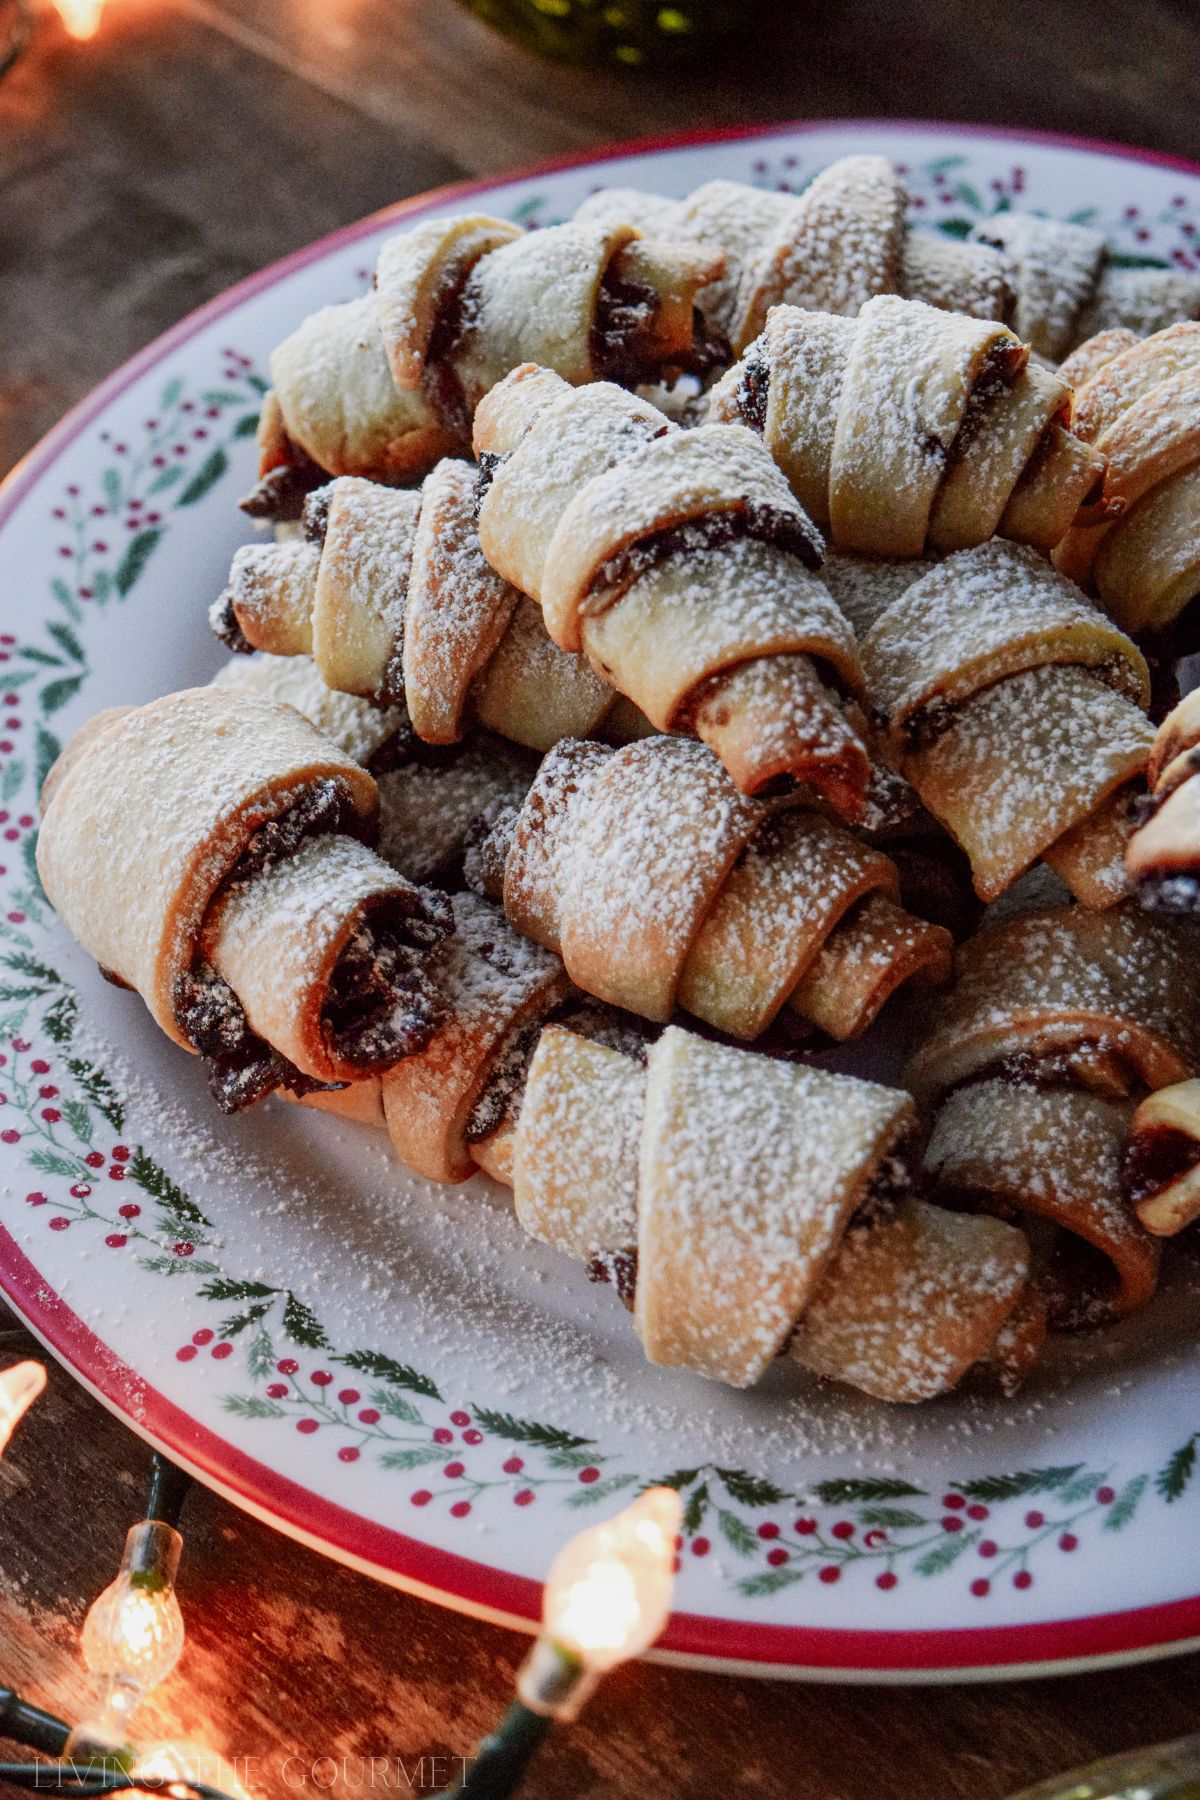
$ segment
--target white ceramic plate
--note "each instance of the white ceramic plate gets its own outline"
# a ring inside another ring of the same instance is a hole
[[[930,225],[960,235],[975,217],[1008,203],[1099,223],[1124,257],[1192,260],[1200,221],[1200,170],[1100,146],[925,126],[846,123],[687,139],[428,196],[339,233],[243,284],[191,317],[110,379],[13,474],[0,500],[0,1274],[9,1297],[58,1356],[115,1411],[214,1486],[277,1526],[377,1575],[474,1612],[525,1624],[539,1614],[539,1583],[558,1544],[650,1480],[671,1480],[687,1501],[677,1603],[663,1650],[712,1665],[828,1678],[913,1680],[1036,1671],[1163,1652],[1200,1640],[1200,1481],[1192,1476],[1200,1431],[1200,1298],[1184,1251],[1149,1314],[1115,1332],[1057,1345],[1019,1400],[952,1399],[915,1412],[888,1408],[782,1369],[749,1395],[649,1367],[615,1297],[520,1234],[502,1191],[483,1181],[440,1192],[406,1174],[375,1133],[275,1103],[231,1121],[214,1115],[197,1062],[166,1043],[136,999],[107,987],[47,909],[32,872],[37,780],[63,738],[96,710],[208,679],[222,658],[204,617],[248,528],[234,501],[252,479],[254,426],[270,349],[311,309],[362,290],[382,238],[414,217],[469,204],[531,223],[566,215],[596,184],[632,183],[678,195],[711,176],[794,185],[847,151],[881,150],[899,163]],[[114,796],[112,830],[135,837]]]

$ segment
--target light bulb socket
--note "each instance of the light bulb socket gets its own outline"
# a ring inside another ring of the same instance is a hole
[[[111,1776],[128,1774],[134,1763],[135,1751],[132,1745],[111,1734],[103,1723],[85,1722],[72,1729],[61,1751],[59,1761],[77,1771],[86,1770],[97,1775]]]
[[[146,1519],[163,1522],[172,1527],[177,1527],[183,1504],[192,1485],[192,1478],[183,1470],[156,1451],[152,1459],[152,1473],[146,1508]]]
[[[589,1669],[576,1652],[548,1637],[538,1637],[518,1672],[517,1691],[520,1701],[532,1711],[554,1720],[568,1722],[576,1717],[598,1684],[599,1674]]]
[[[156,1519],[147,1519],[131,1527],[127,1535],[120,1568],[122,1574],[128,1574],[132,1587],[150,1592],[170,1591],[174,1586],[182,1551],[183,1541],[181,1534],[171,1525]]]

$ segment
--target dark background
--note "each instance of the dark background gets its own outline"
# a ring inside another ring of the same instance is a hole
[[[930,0],[920,7],[848,0],[741,7],[745,23],[734,44],[691,72],[631,76],[554,68],[505,45],[450,0],[110,0],[97,39],[80,46],[44,15],[30,50],[0,88],[0,471],[8,467],[92,384],[189,309],[264,263],[389,201],[465,175],[487,174],[616,138],[805,116],[916,116],[1075,132],[1200,158],[1200,7],[1190,0],[1014,0],[1006,6]],[[1078,1761],[1194,1729],[1200,1721],[1200,1659],[1031,1684],[898,1691],[755,1683],[643,1665],[618,1672],[575,1727],[547,1746],[525,1791],[558,1797],[793,1796],[798,1800],[873,1800],[892,1795],[990,1800]],[[523,1640],[381,1588],[290,1544],[201,1490],[189,1501],[180,1592],[190,1633],[183,1663],[146,1713],[142,1728],[259,1758],[257,1794],[361,1793],[360,1757],[403,1756],[414,1784],[433,1782],[432,1756],[462,1755],[493,1721],[509,1689]],[[75,1718],[90,1704],[76,1649],[83,1608],[114,1572],[126,1525],[140,1514],[147,1451],[57,1370],[0,1468],[0,1676]],[[297,1785],[314,1759],[327,1753],[348,1763],[331,1788]]]

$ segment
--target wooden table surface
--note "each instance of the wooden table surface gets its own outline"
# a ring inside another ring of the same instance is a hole
[[[98,379],[183,313],[261,264],[388,201],[467,174],[488,173],[619,137],[801,116],[917,115],[1077,132],[1200,158],[1200,14],[1191,0],[927,0],[920,8],[869,0],[805,0],[744,11],[761,21],[719,66],[661,80],[555,69],[505,45],[449,0],[109,0],[98,38],[79,46],[44,16],[27,55],[0,88],[0,471],[13,462]],[[362,1759],[391,1758],[388,1791],[432,1791],[495,1718],[523,1649],[523,1640],[385,1589],[294,1546],[202,1490],[189,1500],[180,1592],[190,1631],[184,1661],[145,1714],[150,1735],[197,1738],[238,1758],[254,1757],[253,1794],[367,1792]],[[760,1684],[639,1664],[613,1676],[579,1723],[548,1745],[524,1791],[561,1797],[792,1795],[801,1800],[877,1800],[880,1795],[993,1798],[1080,1761],[1195,1729],[1200,1722],[1200,1658],[1032,1684],[898,1690]],[[0,1677],[75,1718],[89,1705],[76,1647],[84,1606],[115,1570],[125,1526],[138,1515],[148,1466],[146,1450],[58,1370],[0,1467]]]

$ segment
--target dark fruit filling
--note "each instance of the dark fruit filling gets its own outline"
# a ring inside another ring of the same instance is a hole
[[[366,1073],[422,1049],[428,1042],[441,1018],[439,995],[421,965],[430,948],[450,932],[453,921],[449,902],[440,894],[415,889],[367,903],[331,974],[321,1022],[330,1051]],[[298,1095],[327,1086],[303,1074],[251,1029],[240,1000],[216,970],[201,959],[176,985],[172,1003],[179,1030],[208,1064],[210,1086],[221,1109],[238,1112],[281,1086]],[[281,816],[266,821],[253,833],[224,886],[228,888],[249,882],[292,855],[311,837],[360,827],[342,783],[325,777],[310,784]]]
[[[603,607],[615,604],[634,583],[666,557],[683,552],[696,553],[723,547],[748,538],[793,554],[807,567],[816,570],[822,565],[824,547],[820,536],[804,514],[784,511],[774,506],[749,502],[654,532],[621,549],[599,567],[588,591]]]
[[[323,1085],[306,1076],[251,1030],[240,1002],[224,980],[206,963],[200,960],[189,974],[176,980],[173,1011],[180,1030],[205,1061],[210,1089],[220,1110],[230,1115],[247,1108],[281,1087],[298,1095],[319,1090]]]
[[[591,1259],[586,1266],[586,1273],[589,1281],[614,1285],[622,1304],[631,1311],[635,1303],[638,1266],[638,1252],[636,1247],[629,1247],[621,1250],[605,1252]]]
[[[253,654],[255,647],[244,635],[236,615],[234,591],[231,586],[223,592],[210,610],[209,623],[214,633],[227,649],[236,654]]]
[[[756,352],[745,359],[738,382],[736,397],[737,407],[746,425],[761,434],[765,431],[769,398],[770,374],[766,359]]]
[[[260,825],[250,837],[228,879],[228,886],[237,886],[256,878],[276,863],[293,855],[308,838],[329,833],[349,833],[360,836],[362,826],[352,807],[348,792],[340,781],[325,777],[312,781],[284,812]]]
[[[1131,1138],[1127,1148],[1123,1170],[1123,1190],[1131,1205],[1136,1206],[1153,1197],[1179,1179],[1191,1173],[1200,1163],[1200,1140],[1190,1132],[1176,1127],[1163,1125],[1138,1131]]]
[[[381,898],[364,915],[344,947],[331,978],[321,1021],[328,1046],[340,1059],[365,1072],[384,1067],[426,1047],[444,1012],[437,990],[422,966],[427,951],[448,932],[452,921],[448,901],[413,890],[413,895]]]
[[[314,490],[328,484],[331,475],[289,439],[285,452],[287,460],[281,462],[261,476],[252,490],[240,502],[241,509],[254,519],[275,523],[291,522],[300,519],[306,497]]]

